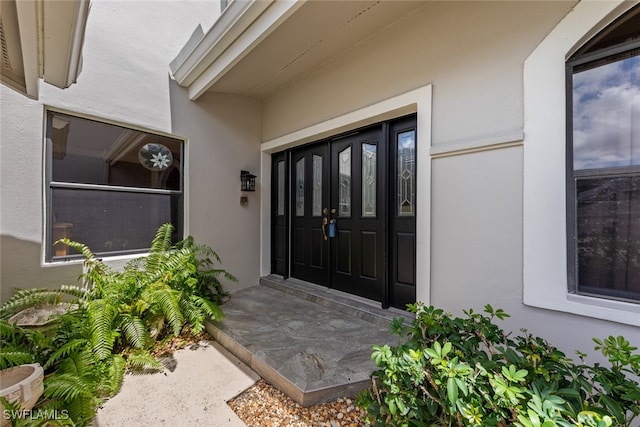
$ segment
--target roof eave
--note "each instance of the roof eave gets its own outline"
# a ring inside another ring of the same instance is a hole
[[[60,88],[67,88],[76,82],[81,70],[82,58],[82,50],[84,39],[85,29],[90,7],[89,0],[79,0],[74,2],[64,1],[55,2],[45,1],[43,5],[45,18],[43,27],[44,43],[43,54],[44,58],[43,67],[43,80],[48,83]]]
[[[31,98],[37,99],[39,94],[39,81],[42,77],[45,82],[63,89],[68,87],[75,82],[80,72],[82,47],[90,4],[89,0],[61,1],[26,0],[3,0],[2,16],[5,44],[9,50],[6,54],[13,59],[16,72],[3,68],[2,83]]]
[[[192,47],[187,44],[182,51],[190,49],[190,53],[185,56],[183,51],[177,57],[183,56],[184,60],[172,62],[172,73],[178,84],[188,88],[189,97],[192,101],[197,99],[221,78],[267,36],[278,27],[300,7],[304,4],[307,0],[253,0],[246,2],[236,0],[231,2],[209,31]]]

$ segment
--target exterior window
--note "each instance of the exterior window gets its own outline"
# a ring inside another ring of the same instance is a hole
[[[567,91],[569,124],[567,157],[568,187],[569,287],[573,293],[640,302],[640,7],[635,7],[599,34],[571,57],[567,64],[568,86]]]
[[[47,233],[45,254],[48,261],[68,259],[80,256],[62,244],[53,246],[58,239],[65,237],[86,244],[98,255],[119,255],[146,251],[159,226],[171,222],[175,228],[174,241],[183,237],[183,141],[175,138],[148,133],[56,112],[48,111],[46,135],[47,197]]]

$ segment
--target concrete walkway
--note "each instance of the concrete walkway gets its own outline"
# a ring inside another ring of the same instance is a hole
[[[172,370],[167,370],[163,373],[144,375],[126,375],[121,391],[111,399],[99,410],[93,423],[94,427],[151,426],[206,426],[245,427],[245,425],[228,406],[226,402],[235,397],[255,383],[260,377],[217,343],[208,341],[207,340],[175,352],[170,363]]]

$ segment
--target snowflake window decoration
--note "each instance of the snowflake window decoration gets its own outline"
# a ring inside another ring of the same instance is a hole
[[[161,171],[166,169],[173,163],[173,157],[171,152],[165,145],[154,143],[150,143],[145,145],[138,151],[138,158],[141,164],[146,168],[153,171]]]

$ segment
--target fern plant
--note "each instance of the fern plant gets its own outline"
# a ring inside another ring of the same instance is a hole
[[[59,240],[84,256],[84,268],[78,285],[63,285],[58,290],[42,289],[19,290],[0,309],[0,369],[25,363],[40,363],[45,370],[44,392],[36,407],[44,417],[52,413],[63,414],[69,418],[53,420],[32,420],[38,425],[51,425],[68,420],[71,425],[85,425],[90,423],[101,400],[119,391],[126,368],[141,371],[156,371],[162,369],[162,365],[150,352],[153,344],[169,334],[177,336],[187,324],[194,333],[203,331],[206,318],[221,319],[223,315],[219,305],[227,295],[220,280],[236,281],[235,277],[224,270],[213,268],[221,260],[209,246],[195,244],[191,236],[173,246],[171,238],[173,228],[169,223],[161,226],[151,244],[148,256],[131,260],[121,272],[110,268],[84,244],[66,239]],[[54,327],[45,333],[21,328],[7,320],[13,314],[28,307],[44,304],[55,304],[63,301],[73,303],[74,309],[59,317]]]
[[[63,301],[73,301],[77,303],[85,301],[87,296],[87,290],[85,287],[73,285],[63,285],[58,289],[53,290],[46,288],[18,289],[11,298],[0,306],[0,319],[7,319],[16,313],[27,308],[47,304],[57,304]]]
[[[89,337],[90,333],[87,310],[83,308],[61,316],[56,332],[52,339],[52,345],[55,349],[43,366],[47,374],[44,381],[44,392],[38,406],[44,416],[52,412],[65,413],[77,425],[85,425],[90,423],[98,406],[103,398],[117,394],[122,383],[126,363],[121,355],[113,354],[106,358],[100,359],[92,350]]]
[[[91,347],[100,358],[106,358],[114,351],[118,352],[129,346],[145,352],[167,332],[177,336],[185,324],[189,324],[195,333],[203,331],[206,318],[221,319],[223,315],[219,305],[226,294],[223,290],[220,278],[236,282],[235,277],[224,270],[211,268],[215,261],[220,262],[220,257],[208,246],[195,244],[191,236],[174,246],[171,242],[172,224],[164,224],[158,230],[149,250],[148,256],[135,259],[128,263],[122,271],[114,271],[97,258],[86,245],[66,239],[60,241],[83,254],[85,271],[82,277],[86,290],[86,301],[91,329]]]
[[[36,342],[40,341],[33,333],[8,322],[4,319],[0,319],[0,369],[4,369],[23,364],[35,363],[37,358],[36,353],[37,347]]]
[[[25,424],[25,420],[13,419],[14,425],[80,425],[86,425],[91,421],[102,398],[113,395],[118,391],[123,378],[125,362],[121,355],[113,355],[105,360],[99,360],[89,346],[89,331],[86,309],[80,307],[59,317],[54,327],[43,332],[36,330],[20,327],[5,320],[0,320],[0,331],[1,343],[0,358],[2,368],[27,363],[40,363],[45,371],[44,392],[36,406],[30,413],[29,422]],[[14,419],[22,411],[10,409],[16,406],[10,406],[4,405]],[[50,419],[53,415],[58,419]]]

